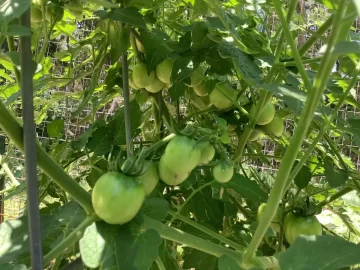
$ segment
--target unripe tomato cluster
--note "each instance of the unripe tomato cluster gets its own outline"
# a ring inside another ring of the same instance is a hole
[[[146,170],[141,176],[130,176],[120,172],[111,171],[102,175],[95,184],[92,194],[92,204],[97,215],[106,222],[110,224],[123,224],[133,219],[139,211],[146,196],[154,190],[160,179],[168,185],[178,185],[186,180],[194,168],[200,165],[204,165],[212,161],[215,155],[215,147],[208,141],[202,141],[198,142],[193,139],[186,136],[176,135],[168,144],[157,166],[153,161],[146,161]],[[233,175],[233,167],[226,163],[221,163],[213,167],[213,175],[215,180],[222,183],[230,181]]]

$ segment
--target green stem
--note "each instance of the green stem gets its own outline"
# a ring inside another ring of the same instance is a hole
[[[0,169],[1,167],[5,172],[7,176],[8,176],[12,183],[12,185],[16,187],[16,186],[20,185],[20,184],[15,177],[9,168],[7,164],[8,163],[5,163],[1,164],[1,161],[2,159],[0,155]]]
[[[58,257],[59,256],[63,253],[63,251],[76,242],[81,238],[85,229],[98,219],[98,217],[94,214],[91,215],[86,217],[81,224],[64,239],[54,248],[48,253],[45,255],[43,259],[44,265],[48,265],[53,259]]]
[[[263,269],[279,267],[277,259],[274,257],[259,257],[253,258],[250,264],[245,268],[243,265],[243,253],[238,252],[208,241],[174,228],[168,226],[150,218],[144,216],[144,221],[142,225],[142,228],[144,231],[150,229],[156,230],[162,238],[182,244],[196,249],[212,255],[218,257],[225,255],[231,257],[241,265],[244,269],[254,268],[259,268]]]
[[[158,256],[155,261],[159,269],[160,270],[166,270],[166,268],[160,257]]]
[[[328,204],[332,202],[346,194],[354,190],[350,187],[345,187],[343,188],[334,194],[330,196],[324,200],[318,203],[317,206],[319,207],[323,207]]]
[[[196,222],[188,218],[170,210],[167,212],[174,217],[176,216],[176,218],[199,230],[220,241],[239,251],[245,251],[245,247],[241,246],[241,245],[231,240],[208,228],[203,226]]]
[[[7,36],[7,41],[10,53],[11,52],[16,52],[15,44],[14,42],[14,38],[11,36]],[[16,80],[20,87],[20,76],[21,76],[19,71],[15,65],[14,67],[14,71],[16,78]]]
[[[93,212],[91,200],[91,195],[69,176],[37,142],[36,148],[37,156],[37,163],[40,168],[61,187],[75,199],[85,210],[89,214]],[[24,152],[23,133],[23,129],[16,119],[7,109],[0,100],[0,126],[10,139],[15,146],[22,152]]]
[[[284,62],[279,62],[275,64],[274,65],[274,66],[279,68],[286,67],[295,66],[297,65],[296,61],[288,61]],[[303,64],[316,63],[320,61],[321,61],[322,57],[321,55],[321,57],[317,57],[308,59],[302,59],[302,62]]]
[[[186,205],[196,194],[197,193],[206,187],[215,182],[213,181],[206,183],[194,190],[192,192],[186,199],[184,203],[180,206],[179,207],[177,211],[170,221],[169,220],[168,225],[170,225],[176,220],[178,215],[180,215],[182,211]]]
[[[312,152],[318,144],[318,143],[321,139],[326,133],[331,124],[333,119],[337,114],[342,105],[345,101],[347,96],[350,92],[353,87],[357,82],[357,77],[359,73],[359,72],[358,68],[354,73],[353,75],[353,79],[352,79],[343,95],[338,102],[336,106],[329,117],[327,117],[327,121],[323,126],[322,128],[319,128],[319,132],[310,146],[307,147],[307,150],[302,157],[295,167],[291,172],[289,177],[287,181],[287,185],[285,190],[290,186],[291,182],[296,176],[298,174],[302,167],[305,163]],[[343,168],[346,169],[346,166]]]
[[[339,4],[339,8],[334,20],[332,33],[328,41],[327,48],[320,66],[320,68],[315,78],[314,84],[311,91],[299,120],[297,127],[278,170],[274,185],[270,193],[267,205],[263,213],[264,217],[260,222],[248,247],[248,250],[244,258],[246,262],[250,262],[254,255],[267,229],[275,215],[280,201],[283,195],[291,169],[305,137],[313,117],[314,113],[321,98],[324,89],[330,75],[331,70],[336,60],[336,56],[332,54],[333,47],[340,38],[343,33],[348,33],[350,26],[342,24],[342,20],[346,13],[348,4],[348,1],[343,1]],[[273,0],[274,6],[281,12],[281,4],[279,0]]]

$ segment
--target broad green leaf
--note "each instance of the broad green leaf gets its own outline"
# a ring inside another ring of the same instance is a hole
[[[194,196],[189,203],[189,206],[196,219],[211,223],[216,229],[220,229],[222,226],[222,220],[224,212],[224,207],[222,202],[213,198],[212,199],[212,195],[211,186],[203,189]]]
[[[146,28],[146,24],[142,15],[140,14],[138,9],[133,7],[129,7],[127,8],[117,8],[113,9],[109,12],[103,11],[103,10],[95,12],[95,16],[96,15],[102,18],[109,18],[113,20],[139,27]]]
[[[0,264],[0,269],[5,270],[25,270],[27,269],[26,265],[20,264],[16,264],[6,263],[4,264]]]
[[[345,55],[354,54],[360,56],[360,44],[359,42],[341,41],[334,46],[334,50],[333,53],[337,55]]]
[[[226,255],[222,255],[218,260],[218,270],[240,270],[242,269],[236,261],[232,258]]]
[[[301,189],[306,187],[309,183],[311,181],[312,175],[311,171],[310,170],[307,166],[302,166],[302,167],[296,176],[294,180],[296,185]]]
[[[189,77],[190,75],[193,71],[194,70],[188,67],[188,66],[191,61],[192,61],[192,57],[183,57],[175,60],[172,71],[171,77],[172,83],[174,83],[178,81],[181,81],[185,79],[184,83],[190,84],[190,79]]]
[[[181,81],[177,81],[179,82],[174,83],[168,90],[172,101],[176,101],[177,100],[184,95],[185,91],[185,84]]]
[[[47,126],[47,131],[49,136],[53,138],[59,138],[62,136],[64,129],[64,120],[62,119],[53,119]]]
[[[137,233],[132,232],[128,226],[125,226],[117,232],[115,246],[115,254],[117,261],[118,269],[137,270],[148,270],[158,255],[159,246],[162,244],[162,240],[158,233],[154,230],[148,230],[142,233],[135,232]]]
[[[211,270],[215,269],[217,261],[217,258],[214,256],[195,249],[185,248],[184,261],[182,267],[185,269],[189,269],[194,268],[197,270]]]
[[[330,186],[334,188],[337,187],[344,185],[348,178],[349,177],[348,172],[340,169],[335,165],[330,157],[325,157],[324,162],[324,166],[326,179]]]
[[[5,0],[0,6],[0,23],[1,21],[5,22],[5,24],[16,18],[19,18],[30,6],[31,1],[25,0]]]
[[[205,15],[208,11],[208,7],[204,0],[195,0],[194,9],[195,12],[201,15]]]
[[[169,209],[169,205],[167,201],[163,199],[159,198],[149,198],[144,201],[144,202],[142,207],[140,211],[145,215],[151,218],[156,220],[161,221],[167,217]]]
[[[305,102],[307,97],[306,93],[302,91],[300,91],[297,87],[288,85],[268,84],[261,84],[256,87],[275,93],[275,95],[280,96],[278,97],[287,96]]]
[[[330,9],[336,10],[336,9],[338,5],[339,1],[343,1],[341,0],[317,0],[315,1],[321,4]],[[356,1],[358,0],[353,0]]]
[[[86,145],[87,148],[91,151],[95,153],[95,155],[100,156],[104,155],[110,152],[112,146],[114,142],[114,134],[112,130],[110,129],[108,125],[107,125],[97,129],[91,133],[91,136],[88,141]],[[124,128],[123,125],[122,128]]]
[[[356,0],[353,0],[353,2],[357,10],[358,15],[360,16],[360,1]]]
[[[31,34],[31,30],[28,28],[21,25],[16,25],[11,24],[13,25],[9,25],[5,34],[9,36],[30,36]]]
[[[96,222],[87,228],[83,236],[79,242],[79,246],[82,259],[85,265],[91,268],[110,269],[114,266],[116,270],[115,246],[114,248],[116,233],[119,227],[109,225],[104,222]]]
[[[44,253],[48,252],[67,235],[83,221],[86,215],[83,209],[74,201],[59,207],[59,203],[55,204],[57,208],[52,208],[51,205],[41,209],[40,214],[40,219],[42,243]],[[22,263],[29,262],[30,258],[29,249],[29,239],[28,232],[27,217],[24,216],[20,218],[6,221],[0,225],[0,263],[15,262],[21,261]]]
[[[281,269],[301,270],[308,269],[336,270],[345,267],[354,265],[360,263],[360,247],[339,237],[326,235],[318,236],[306,236],[302,235],[296,239],[293,245],[285,252],[280,253],[279,263]]]
[[[259,186],[255,181],[253,181],[246,177],[237,173],[235,173],[231,181],[223,185],[226,187],[224,188],[228,188],[232,189],[245,199],[247,199],[254,202],[266,202],[268,197],[268,196]]]
[[[218,47],[219,54],[224,58],[231,58],[233,62],[235,69],[236,73],[245,81],[251,85],[257,85],[262,83],[261,72],[260,68],[256,65],[252,56],[243,52],[232,44],[223,42]]]
[[[159,248],[159,256],[163,263],[165,267],[165,269],[178,270],[180,270],[181,269],[177,261],[176,254],[172,251],[174,251],[174,247],[173,247],[171,242],[165,241],[163,241]],[[157,266],[156,262],[155,264],[154,262],[153,267],[151,270],[160,270]]]

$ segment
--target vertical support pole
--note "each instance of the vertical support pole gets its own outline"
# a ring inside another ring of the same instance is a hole
[[[31,40],[31,36],[22,36],[20,40],[21,66],[21,84],[20,84],[22,96],[24,131],[23,135],[25,155],[25,171],[27,190],[28,227],[29,233],[29,240],[31,260],[31,265],[33,270],[43,270],[42,250],[40,230],[40,219],[38,199],[38,183],[37,172],[36,149],[36,139],[34,117],[33,94],[33,68],[32,61]],[[21,16],[20,21],[22,25],[30,29],[30,8]]]
[[[133,156],[133,146],[131,130],[130,108],[130,95],[129,91],[128,72],[128,67],[127,52],[125,51],[126,52],[122,52],[121,56],[122,60],[122,65],[123,87],[124,107],[125,129],[126,139],[127,153],[127,157],[129,157]],[[124,31],[124,25],[125,24],[121,23],[121,30],[119,31]]]

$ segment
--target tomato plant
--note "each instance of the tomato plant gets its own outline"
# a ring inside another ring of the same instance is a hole
[[[125,269],[142,270],[187,269],[204,270],[273,269],[343,269],[359,265],[360,180],[359,57],[359,4],[356,0],[328,1],[239,1],[195,0],[152,1],[140,0],[108,1],[35,0],[31,1],[7,0],[0,7],[0,60],[0,223],[0,269]],[[21,198],[19,213],[2,213],[2,200],[7,208],[16,198]]]

